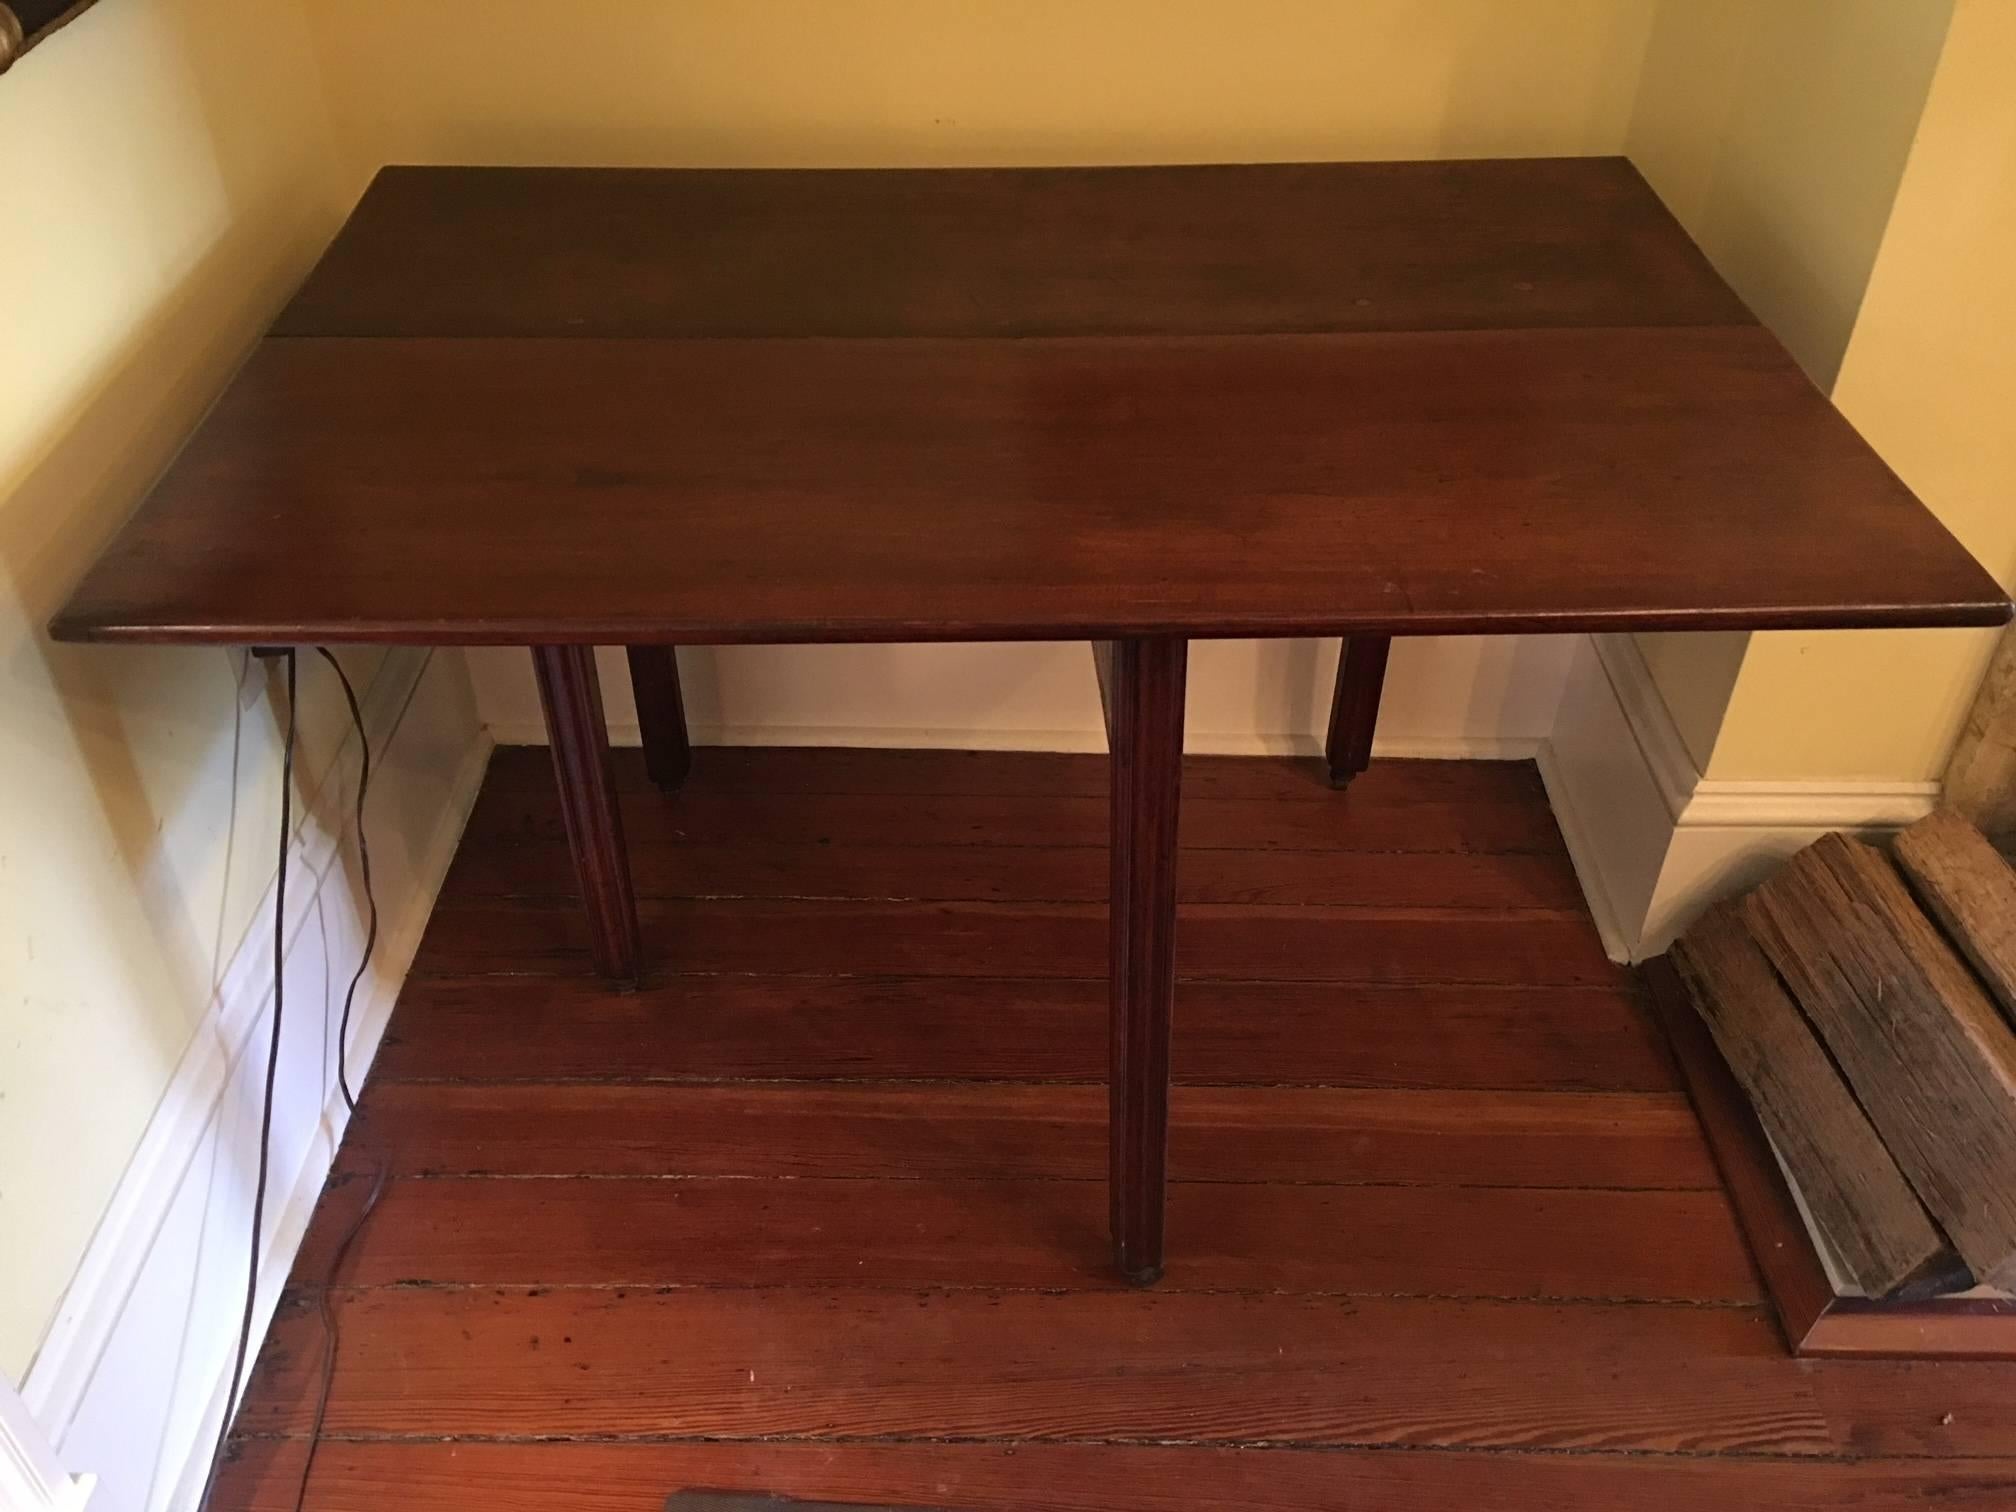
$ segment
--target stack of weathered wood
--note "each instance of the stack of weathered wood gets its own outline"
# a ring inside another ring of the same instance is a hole
[[[1891,857],[1846,835],[1830,835],[1803,851],[1748,897],[1712,908],[1673,948],[1672,961],[1774,1146],[1823,1250],[1850,1288],[1868,1297],[1930,1296],[1979,1284],[2016,1290],[2016,963],[2016,871],[1965,820],[1940,812],[1900,834]]]

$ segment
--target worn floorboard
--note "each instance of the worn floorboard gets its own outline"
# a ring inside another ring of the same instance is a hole
[[[1530,765],[1382,762],[1337,796],[1312,762],[1189,760],[1168,1274],[1151,1293],[1116,1286],[1104,1269],[1103,761],[1007,753],[700,750],[685,794],[661,799],[630,752],[617,761],[654,966],[641,991],[612,995],[587,979],[543,751],[501,751],[251,1384],[218,1508],[291,1508],[324,1361],[323,1297],[340,1326],[332,1389],[306,1502],[318,1511],[652,1512],[684,1485],[957,1509],[1582,1512],[2016,1506],[2016,1367],[1789,1360],[1692,1119],[1628,980],[1602,957]],[[334,1251],[382,1170],[388,1186],[339,1271]]]
[[[921,1504],[963,1512],[1199,1512],[1526,1512],[1923,1512],[2005,1512],[2016,1477],[2016,1459],[1939,1462],[1916,1460],[1796,1461],[1732,1457],[1663,1457],[1544,1453],[1230,1448],[1028,1443],[637,1442],[411,1442],[339,1440],[324,1444],[314,1469],[309,1503],[323,1512],[629,1512],[660,1512],[669,1487],[733,1489],[874,1504]],[[306,1451],[299,1439],[248,1443],[229,1487],[241,1512],[290,1512]]]
[[[1037,1180],[464,1177],[400,1182],[386,1195],[351,1255],[342,1279],[362,1288],[410,1283],[623,1286],[873,1285],[902,1288],[1114,1289],[1101,1182]],[[1593,1298],[1753,1304],[1763,1300],[1722,1193],[1476,1187],[1459,1209],[1440,1187],[1185,1182],[1172,1188],[1168,1219],[1173,1251],[1161,1289]],[[333,1225],[303,1251],[304,1267],[327,1269]]]
[[[386,1160],[397,1175],[529,1175],[1051,1179],[1104,1181],[1108,1108],[1103,1087],[1091,1084],[971,1082],[930,1085],[868,1081],[852,1084],[530,1082],[390,1082],[377,1084],[342,1149],[342,1170],[365,1171]],[[1172,1166],[1179,1181],[1718,1190],[1716,1173],[1685,1097],[1673,1092],[1519,1092],[1430,1089],[1185,1086],[1172,1094]]]
[[[646,970],[654,975],[752,974],[1093,977],[1103,974],[1107,941],[1105,904],[943,901],[642,899],[638,905],[647,943]],[[1430,908],[1202,904],[1180,907],[1177,952],[1178,979],[1292,982],[1593,985],[1615,977],[1594,930],[1582,919],[1558,913]],[[413,964],[416,975],[575,972],[588,968],[586,916],[553,900],[456,903],[438,908]]]
[[[1105,1075],[1107,987],[1103,979],[893,978],[756,975],[664,978],[617,995],[577,971],[563,975],[414,978],[407,983],[374,1074],[382,1080],[893,1078],[1098,1081]],[[1526,1090],[1678,1090],[1655,1030],[1620,978],[1589,986],[1417,983],[1185,982],[1173,1068],[1181,1082]]]

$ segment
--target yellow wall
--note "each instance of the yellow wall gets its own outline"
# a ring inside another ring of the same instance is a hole
[[[314,11],[338,122],[360,168],[388,160],[770,165],[892,165],[1301,159],[1621,152],[1652,0],[979,0],[593,0],[554,28],[550,6],[523,0],[317,0]],[[1082,647],[737,648],[683,653],[696,726],[761,739],[880,739],[1096,746],[1104,739]],[[1453,742],[1536,741],[1550,727],[1566,662],[1562,648],[1541,642],[1412,641],[1397,650],[1381,738],[1417,750]],[[1335,643],[1200,646],[1192,668],[1190,736],[1200,749],[1306,748],[1325,713]],[[536,734],[536,700],[521,657],[474,659],[484,716],[507,738]],[[609,688],[612,719],[629,712],[620,679]]]
[[[223,652],[76,651],[47,645],[36,627],[155,472],[380,160],[831,164],[1187,160],[1631,152],[1740,288],[1824,380],[1841,361],[1840,399],[1900,470],[2001,570],[2016,568],[2016,460],[2009,448],[2016,290],[2000,254],[2016,237],[2016,95],[2000,75],[2016,48],[2016,4],[1962,0],[1889,240],[1882,234],[1948,17],[1947,0],[1102,0],[594,0],[555,21],[541,0],[106,0],[0,80],[0,284],[11,296],[0,354],[0,702],[0,1206],[0,1277],[0,1369],[18,1378],[270,872],[275,723],[262,685]],[[1653,641],[1650,652],[1668,698],[1715,775],[1788,777],[1936,772],[1986,638],[1944,634]],[[321,705],[308,710],[312,765],[341,723]]]
[[[292,0],[114,0],[83,15],[0,80],[0,289],[7,291],[0,347],[0,893],[0,1372],[20,1379],[89,1237],[272,871],[275,728],[262,681],[225,652],[94,651],[52,646],[39,633],[48,613],[167,457],[337,221],[345,204],[306,25]],[[329,751],[342,720],[326,707],[310,711],[313,751]]]
[[[1345,6],[1326,0],[985,0],[595,0],[556,20],[543,0],[104,0],[0,79],[0,288],[10,291],[0,357],[0,899],[0,1339],[0,1369],[18,1378],[271,873],[276,722],[263,680],[225,652],[101,651],[50,646],[37,628],[167,457],[381,160],[437,159],[750,163],[1041,162],[1603,152],[1621,147],[1652,0],[1386,0]],[[319,702],[305,712],[312,751],[328,749],[340,712]],[[1458,702],[1494,685],[1465,661]],[[1255,697],[1250,675],[1227,693],[1228,717]]]
[[[1961,0],[1833,396],[1844,412],[1885,458],[2008,588],[2016,586],[2016,94],[2009,67],[2016,54],[2016,7],[2007,0]],[[1710,768],[1716,776],[1928,780],[1939,778],[1993,649],[1995,631],[1929,631],[1754,636]]]
[[[348,137],[363,160],[860,165],[1270,159],[1615,151],[1621,145],[1651,0],[1095,0],[597,0],[556,13],[546,0],[319,0],[314,9],[333,97]]]
[[[1652,28],[1628,133],[1629,155],[1724,275],[1823,388],[1831,387],[1856,321],[1946,34],[1952,0],[1661,0]],[[1698,766],[1717,776],[1804,776],[1806,754],[1718,742],[1739,671],[1760,647],[1737,635],[1640,637],[1640,647]],[[1895,765],[1894,753],[1872,749],[1846,758],[1850,767],[1876,772]]]
[[[1663,0],[1652,30],[1627,138],[1630,156],[1731,282],[1824,389],[1832,384],[1863,296],[1946,34],[1952,0]]]

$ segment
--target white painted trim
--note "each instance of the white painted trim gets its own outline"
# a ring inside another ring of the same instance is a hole
[[[61,1430],[75,1415],[125,1299],[138,1275],[183,1174],[213,1116],[230,1065],[238,1056],[268,997],[276,879],[269,882],[246,932],[220,977],[205,1020],[181,1058],[152,1120],[99,1225],[24,1383],[23,1396],[38,1419]],[[309,828],[316,795],[305,795],[295,847],[287,938],[291,944],[314,909],[321,881],[336,858],[342,830]],[[359,702],[376,751],[385,749],[426,668],[425,657],[390,655]]]
[[[1678,822],[1703,779],[1633,637],[1623,634],[1600,634],[1589,636],[1590,645],[1629,728],[1640,755],[1670,816]]]
[[[1105,753],[1105,737],[1099,729],[1021,730],[884,726],[712,725],[694,723],[689,734],[697,746],[773,746],[905,749],[1018,750],[1072,753]],[[1374,756],[1390,758],[1523,760],[1536,758],[1543,743],[1538,737],[1496,736],[1412,736],[1397,734],[1375,738]],[[1322,755],[1322,741],[1316,736],[1191,731],[1186,734],[1185,747],[1192,754],[1312,758]],[[509,720],[487,726],[497,745],[546,745],[541,722]],[[607,726],[613,746],[637,746],[642,739],[636,722],[617,720]]]
[[[1935,782],[1889,781],[1781,783],[1704,779],[1680,817],[1681,825],[1737,828],[1898,829],[1930,814],[1939,802],[1940,786]]]
[[[1375,736],[1372,751],[1374,758],[1405,759],[1524,761],[1537,759],[1546,744],[1540,737],[1503,735],[1442,736]],[[1311,752],[1320,755],[1320,747]]]
[[[1940,792],[1939,783],[1875,780],[1792,782],[1707,778],[1698,770],[1633,637],[1606,633],[1590,638],[1655,784],[1676,824],[1774,828],[1834,828],[1901,827],[1922,818],[1936,806]]]
[[[80,1512],[90,1497],[95,1478],[70,1475],[61,1464],[54,1446],[7,1380],[0,1377],[0,1512]]]
[[[1776,861],[1832,830],[1879,835],[1915,822],[1937,806],[1937,783],[1881,780],[1781,782],[1705,778],[1697,769],[1634,642],[1628,635],[1595,635],[1574,659],[1557,726],[1539,760],[1557,819],[1607,949],[1618,960],[1640,960],[1658,952],[1709,902],[1761,879]]]
[[[485,736],[472,747],[452,786],[457,799],[444,814],[424,852],[422,874],[428,884],[411,894],[396,927],[385,931],[380,944],[387,967],[377,978],[367,999],[361,990],[346,1051],[354,1082],[360,1083],[375,1055],[482,782],[493,745]],[[326,1182],[351,1115],[339,1088],[330,1084],[309,1149],[269,1216],[269,1235],[260,1264],[252,1348],[255,1354],[266,1332]],[[179,1468],[167,1454],[162,1459],[163,1482],[170,1490],[160,1505],[175,1512],[195,1512],[208,1471],[208,1456],[227,1406],[228,1370],[217,1374],[191,1441],[181,1449]]]
[[[1586,814],[1575,780],[1565,772],[1554,743],[1543,744],[1536,760],[1552,809],[1600,939],[1609,958],[1616,961],[1631,960],[1632,938],[1619,914],[1612,888],[1605,883],[1599,866],[1595,815]]]
[[[270,884],[99,1225],[23,1386],[23,1397],[69,1461],[100,1471],[103,1512],[178,1512],[195,1506],[222,1406],[244,1283],[243,1236],[250,1217],[243,1144],[256,1133],[256,1099],[265,1057],[247,1052],[265,1035],[271,1000],[274,889]],[[350,834],[347,791],[326,779],[302,804],[303,821],[290,858],[286,966],[290,987],[285,1079],[296,1094],[275,1100],[275,1165],[260,1267],[254,1340],[262,1336],[330,1166],[348,1114],[334,1083],[329,982],[337,1002],[362,937],[343,865]],[[463,683],[465,745],[429,832],[415,842],[373,829],[373,860],[381,881],[382,928],[373,967],[360,986],[346,1049],[354,1080],[369,1066],[479,787],[492,743],[476,731]],[[400,758],[391,748],[433,664],[425,654],[393,654],[361,700],[374,751],[374,803]],[[124,1428],[123,1416],[138,1417],[146,1394],[146,1427]],[[165,1292],[177,1317],[156,1318]],[[441,675],[462,680],[458,658]]]
[[[396,917],[388,915],[381,933],[379,961],[354,1010],[346,1053],[354,1084],[359,1085],[374,1058],[481,786],[493,744],[484,736],[471,745],[448,788],[452,796],[420,854],[419,886],[411,890]],[[257,1287],[259,1305],[254,1328],[254,1352],[265,1333],[327,1179],[350,1116],[340,1088],[331,1082],[327,1089],[308,1151],[271,1213]],[[206,1457],[224,1411],[229,1372],[219,1372],[201,1414],[199,1426],[164,1506],[175,1509],[195,1509],[208,1468]]]

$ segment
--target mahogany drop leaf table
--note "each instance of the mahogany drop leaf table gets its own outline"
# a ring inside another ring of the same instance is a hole
[[[1161,1267],[1180,759],[1187,646],[1193,638],[1345,635],[1328,753],[1336,782],[1364,767],[1391,636],[1415,634],[1995,625],[2010,613],[2001,589],[1857,436],[1751,315],[1621,158],[1044,170],[662,170],[387,168],[190,442],[53,621],[59,639],[174,643],[516,645],[532,648],[597,968],[620,984],[644,966],[591,648],[627,646],[652,776],[670,789],[687,770],[674,644],[1088,639],[1097,643],[1112,757],[1111,1215],[1118,1268],[1149,1281]]]

